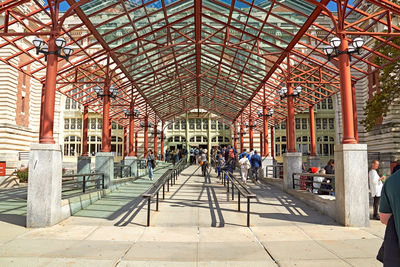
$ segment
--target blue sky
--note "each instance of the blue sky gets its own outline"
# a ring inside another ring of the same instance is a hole
[[[336,3],[332,2],[331,1],[328,5],[328,8],[332,11],[336,11]],[[66,2],[62,2],[61,6],[60,7],[61,11],[63,11],[67,10],[69,6]],[[232,2],[229,0],[222,0],[226,2]],[[353,1],[351,0],[348,2],[351,4],[353,4]],[[246,6],[244,5],[239,3],[238,6],[240,7],[241,5]],[[168,0],[165,1],[168,3]],[[46,3],[48,2],[46,1],[45,1]]]

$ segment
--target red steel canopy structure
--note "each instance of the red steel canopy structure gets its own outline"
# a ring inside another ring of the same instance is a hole
[[[17,0],[7,0],[0,3],[0,12],[4,19],[0,27],[0,48],[11,46],[17,52],[9,56],[0,56],[1,61],[12,66],[44,84],[44,100],[52,99],[51,90],[56,90],[93,110],[101,113],[105,105],[93,90],[97,85],[106,91],[111,84],[118,90],[117,98],[109,102],[110,118],[126,126],[129,122],[124,116],[124,109],[134,107],[141,111],[140,117],[153,122],[169,120],[187,111],[203,109],[221,116],[232,123],[241,118],[246,120],[255,119],[254,113],[259,109],[267,110],[272,108],[276,111],[267,124],[276,125],[286,118],[293,119],[294,114],[307,110],[315,104],[337,93],[341,93],[344,118],[344,143],[354,143],[354,100],[352,88],[356,82],[387,65],[399,59],[384,55],[367,45],[361,55],[352,55],[352,61],[344,54],[329,61],[323,49],[335,35],[341,39],[341,50],[346,50],[350,41],[359,36],[377,47],[389,46],[395,49],[400,49],[393,41],[400,36],[400,27],[391,21],[400,15],[400,7],[388,0],[359,0],[352,2],[345,0],[173,0],[69,0],[65,1]],[[74,50],[68,61],[49,55],[47,64],[43,55],[37,55],[33,44],[26,47],[25,38],[32,39],[38,35],[47,42],[61,35]],[[295,100],[290,95],[294,86],[303,86],[303,93]],[[283,84],[289,88],[289,97],[283,100],[277,93]],[[65,28],[65,22],[73,17],[77,20],[73,27]],[[378,65],[371,60],[374,56],[384,58],[384,64]],[[53,111],[43,104],[42,115]],[[55,79],[55,84],[49,83],[48,79]]]

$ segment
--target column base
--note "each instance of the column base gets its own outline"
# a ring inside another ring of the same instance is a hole
[[[137,177],[137,166],[138,168],[137,159],[138,161],[137,157],[131,156],[127,156],[129,157],[125,157],[124,161],[124,165],[128,165],[131,166],[131,171],[129,175],[131,177]],[[127,171],[129,171],[128,169]]]
[[[320,157],[316,156],[308,156],[308,164],[309,168],[314,167],[321,168],[321,162]]]
[[[283,173],[284,171],[283,180],[283,187],[284,191],[288,191],[288,189],[293,189],[293,173],[301,173],[302,171],[302,153],[296,152],[293,152],[289,153],[285,153],[283,156]]]
[[[273,175],[273,168],[269,167],[267,170],[267,166],[269,166],[273,165],[273,158],[271,157],[264,157],[262,161],[262,169],[263,169],[262,173],[264,178],[274,178]]]
[[[56,224],[61,221],[61,200],[62,178],[62,150],[60,145],[54,144],[32,144],[29,157],[29,170],[27,202],[27,228],[33,228],[48,227]]]
[[[337,221],[343,225],[353,227],[368,227],[370,223],[369,216],[369,203],[368,180],[367,144],[340,144],[335,146],[335,185],[336,207],[336,213]]]
[[[91,157],[87,156],[79,156],[77,160],[77,173],[80,174],[87,174],[91,173]],[[77,177],[77,181],[82,181],[83,179],[83,177]],[[83,185],[82,184],[78,184],[78,188],[82,188]],[[88,182],[87,181],[86,186],[88,186],[91,184]],[[91,177],[87,177],[86,180],[93,178]]]
[[[96,155],[95,168],[96,172],[103,172],[104,174],[104,188],[107,188],[106,189],[110,187],[114,178],[114,158],[113,153],[109,152],[98,152]]]

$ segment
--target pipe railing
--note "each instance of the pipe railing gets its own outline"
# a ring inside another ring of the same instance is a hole
[[[313,190],[318,190],[317,194],[322,194],[326,193],[331,195],[335,195],[335,175],[331,174],[306,173],[293,173],[292,175],[293,189],[308,190],[311,192],[316,192]],[[314,177],[320,177],[324,179],[323,181],[316,181]],[[315,185],[320,185],[318,186]]]
[[[147,199],[147,203],[148,207],[147,212],[147,226],[151,226],[150,225],[151,199],[156,197],[156,211],[160,210],[159,209],[159,192],[162,187],[162,198],[165,199],[165,186],[167,186],[167,192],[169,192],[169,188],[176,184],[176,180],[177,180],[179,175],[186,166],[186,159],[184,158],[179,161],[161,176],[142,196],[143,199]]]
[[[62,175],[62,186],[63,187],[62,192],[63,193],[79,190],[80,191],[81,189],[83,194],[84,193],[89,189],[100,189],[100,185],[102,190],[103,188],[104,190],[104,174],[103,172],[99,172],[97,173],[75,174]],[[97,176],[99,178],[93,179],[86,179],[93,176]],[[82,181],[80,181],[73,178],[80,178],[78,177],[82,177]],[[92,185],[90,183],[92,182],[96,182]]]
[[[275,178],[283,179],[283,165],[266,165],[265,168],[266,178],[270,178],[277,179]],[[272,177],[271,175],[272,173]]]
[[[232,200],[234,200],[234,188],[238,189],[237,190],[238,202],[238,211],[241,211],[240,204],[240,197],[241,195],[247,199],[247,227],[251,226],[250,225],[250,199],[255,198],[256,198],[256,195],[249,190],[245,185],[230,172],[225,170],[224,173],[224,184],[227,188],[227,191],[229,194],[230,190],[230,186],[231,184],[231,188]]]

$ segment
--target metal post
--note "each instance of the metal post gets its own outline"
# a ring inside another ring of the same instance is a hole
[[[150,226],[150,213],[151,203],[151,199],[152,198],[148,197],[148,203],[147,218],[147,226]]]
[[[316,144],[315,127],[315,121],[314,106],[311,106],[309,109],[310,130],[311,144],[311,148],[310,155],[312,156],[316,156]]]
[[[227,192],[229,193],[230,189],[229,186],[230,186],[229,182],[230,183],[229,175],[227,175]]]
[[[251,117],[249,120],[249,131],[250,151],[253,150],[253,120]]]
[[[105,176],[103,172],[102,177],[102,189],[106,188],[105,187]]]
[[[146,115],[144,123],[145,123],[144,132],[144,157],[148,156],[147,155],[148,149],[148,116]]]
[[[156,200],[156,211],[160,210],[159,209],[159,191],[157,191]]]
[[[162,121],[161,130],[161,134],[160,139],[161,137],[161,160],[163,161],[165,160],[164,155],[164,121]]]
[[[352,95],[352,90],[351,77],[349,56],[346,52],[339,55],[339,63],[340,81],[341,89],[340,87],[342,109],[343,131],[343,144],[353,144],[357,143],[354,134],[354,119]],[[339,48],[340,51],[347,51],[349,47],[348,46],[348,42],[345,34],[339,34],[339,38],[341,39],[341,44]]]
[[[134,146],[135,128],[135,122],[133,114],[134,110],[134,106],[133,101],[130,106],[129,126],[129,156],[133,156],[135,155],[134,150]]]
[[[84,107],[83,119],[82,140],[82,156],[88,156],[88,150],[87,152],[88,144],[87,146],[88,132],[88,118],[89,116],[88,111],[88,107],[86,104]]]
[[[107,78],[104,85],[103,110],[103,119],[102,124],[103,122],[102,131],[102,147],[101,151],[104,152],[109,152],[111,151],[110,142],[110,132],[109,128],[110,122],[110,118],[109,114],[110,108],[110,94],[109,90],[110,86],[110,82],[108,78]]]
[[[264,157],[266,157],[269,155],[268,138],[268,118],[267,113],[268,115],[267,108],[266,104],[264,104],[263,107],[263,123],[264,141]],[[264,90],[264,96],[265,94],[265,89]],[[265,86],[263,87],[265,88]]]
[[[232,184],[232,200],[234,200],[234,185],[233,180],[231,184]]]
[[[238,189],[238,211],[240,211],[240,203],[241,205],[240,200],[240,192]]]
[[[85,180],[86,176],[83,176],[83,186],[82,184],[83,188],[82,186],[83,190],[83,192],[84,194],[86,190],[85,189],[86,184]]]
[[[292,152],[296,152],[295,138],[294,121],[295,123],[294,112],[294,104],[293,89],[292,85],[289,81],[287,84],[288,93],[287,102],[288,114],[287,121],[287,125],[286,127],[288,135],[287,136],[287,150],[289,153]]]
[[[165,199],[165,183],[164,181],[163,188],[163,199]]]
[[[158,150],[157,147],[158,146],[157,143],[158,139],[157,134],[157,123],[155,120],[154,127],[154,134],[153,139],[154,137],[153,141],[154,149],[154,157],[156,161],[157,159]]]
[[[42,107],[43,113],[42,130],[41,134],[39,138],[39,143],[47,143],[54,144],[55,142],[53,137],[54,117],[55,101],[56,91],[57,69],[58,62],[57,59],[58,56],[55,54],[49,54],[47,57],[47,64],[46,75],[45,88],[41,89],[46,91],[44,93],[44,100],[42,104],[44,106]],[[51,34],[48,43],[48,51],[53,52],[57,51],[58,49],[55,43],[56,36],[53,34]]]
[[[247,227],[250,227],[250,198],[247,198]]]

